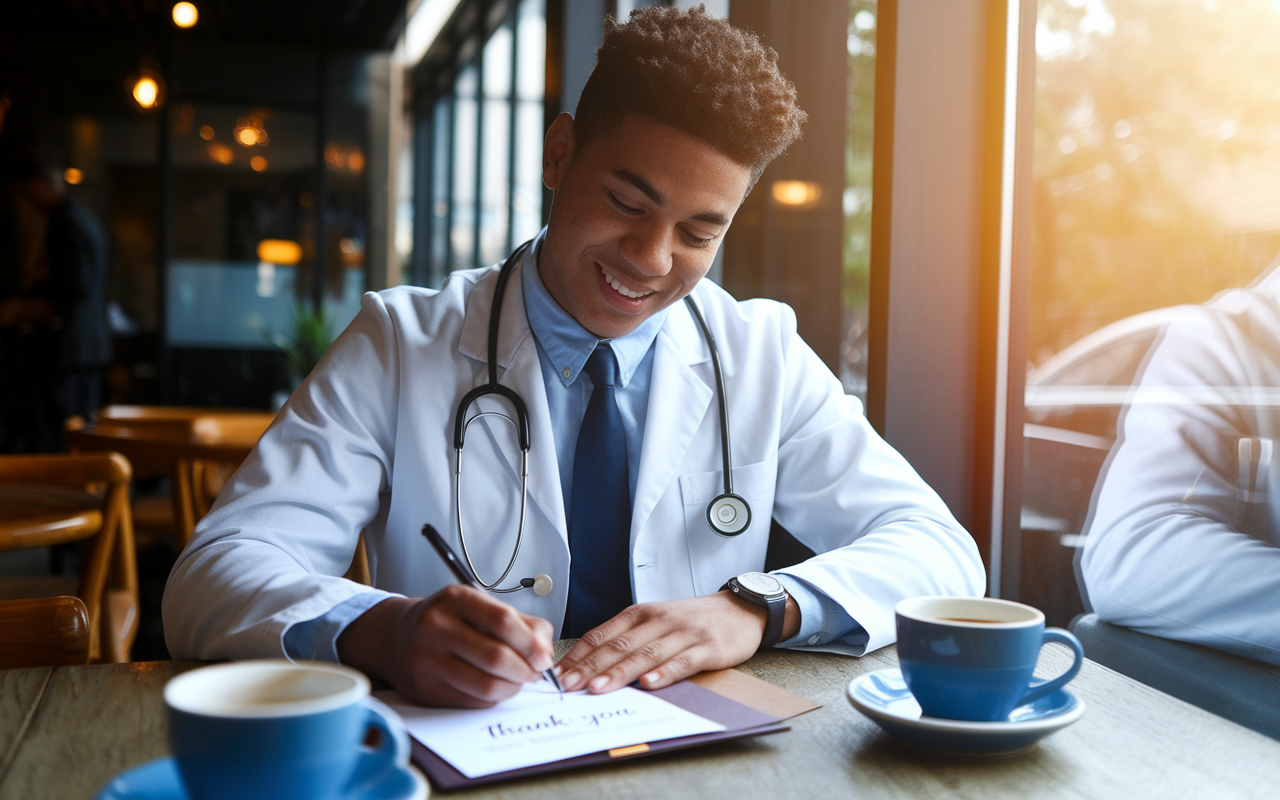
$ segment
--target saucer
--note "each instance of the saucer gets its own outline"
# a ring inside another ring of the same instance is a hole
[[[164,758],[139,766],[116,777],[96,795],[96,800],[188,800],[189,796],[180,779],[175,760],[171,758]],[[391,773],[376,784],[364,787],[353,794],[345,795],[340,800],[426,800],[429,793],[427,781],[416,768],[411,766]]]
[[[1078,720],[1085,711],[1085,702],[1064,688],[1037,701],[1014,709],[1008,721],[992,722],[953,720],[923,716],[920,707],[906,686],[899,669],[889,668],[865,674],[853,680],[847,688],[847,695],[852,705],[897,739],[920,749],[954,755],[983,756],[1000,756],[1017,754],[1032,749],[1040,739]]]

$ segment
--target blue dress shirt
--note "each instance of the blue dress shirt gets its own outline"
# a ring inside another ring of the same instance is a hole
[[[582,326],[554,300],[540,278],[537,259],[545,229],[537,237],[521,268],[522,292],[529,324],[536,341],[547,396],[565,507],[570,509],[573,466],[577,437],[593,388],[582,368],[600,340]],[[669,310],[663,308],[627,335],[607,341],[619,363],[619,383],[614,393],[624,422],[631,497],[634,504],[655,350],[653,344]],[[842,608],[803,581],[781,573],[778,577],[801,611],[801,631],[777,646],[819,645],[837,639],[856,648],[867,643],[867,633]],[[285,653],[291,658],[338,662],[336,640],[346,625],[385,598],[382,594],[367,593],[348,599],[320,617],[291,625],[284,637]]]

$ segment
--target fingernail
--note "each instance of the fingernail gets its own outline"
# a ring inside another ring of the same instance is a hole
[[[592,691],[597,691],[604,687],[609,681],[609,677],[605,675],[601,675],[591,680],[589,686]]]
[[[657,683],[661,677],[657,671],[648,673],[641,678],[642,682],[647,685],[651,685]]]
[[[582,675],[576,671],[570,671],[562,676],[561,680],[563,687],[567,690],[576,690],[582,681]]]

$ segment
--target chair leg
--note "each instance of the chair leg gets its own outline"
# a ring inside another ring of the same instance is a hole
[[[194,501],[192,479],[192,464],[190,460],[179,460],[175,462],[172,477],[173,486],[172,499],[173,504],[176,544],[179,552],[184,549],[193,534],[195,523],[193,507]]]

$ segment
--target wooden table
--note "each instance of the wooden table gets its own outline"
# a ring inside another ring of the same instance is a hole
[[[746,798],[1124,798],[1173,797],[1280,798],[1280,743],[1158,692],[1090,661],[1070,687],[1088,703],[1082,720],[1044,740],[1030,753],[1002,759],[971,759],[930,755],[900,745],[850,706],[844,694],[847,683],[860,674],[897,664],[893,647],[859,659],[831,655],[772,651],[757,656],[741,667],[744,671],[825,704],[823,708],[794,719],[789,732],[494,786],[437,795],[471,798],[602,798],[606,800]],[[90,798],[116,773],[167,753],[161,687],[170,677],[199,665],[195,661],[0,671],[0,799]],[[1046,652],[1042,666],[1056,671],[1066,664],[1063,652]]]

